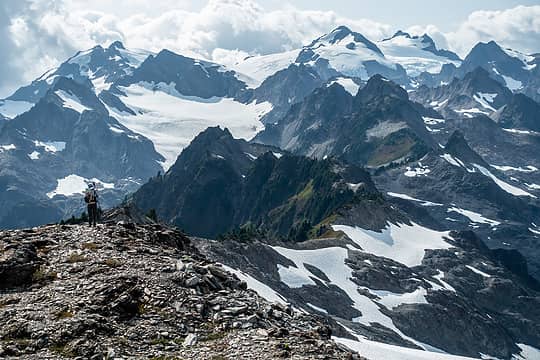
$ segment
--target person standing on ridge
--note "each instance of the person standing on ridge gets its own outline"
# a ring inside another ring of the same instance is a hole
[[[85,195],[84,199],[87,204],[88,216],[89,226],[96,226],[98,214],[98,197],[97,190],[95,182],[88,183],[88,188]]]

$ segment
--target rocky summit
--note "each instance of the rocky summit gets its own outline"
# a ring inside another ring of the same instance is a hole
[[[37,228],[0,232],[0,348],[0,358],[25,359],[58,359],[67,358],[90,359],[256,359],[280,358],[301,359],[362,359],[358,355],[330,341],[331,326],[315,315],[308,315],[289,306],[266,302],[254,292],[246,289],[246,283],[226,271],[221,265],[208,260],[191,245],[190,239],[178,231],[154,224],[137,225],[122,220],[91,228],[83,225],[50,225]]]

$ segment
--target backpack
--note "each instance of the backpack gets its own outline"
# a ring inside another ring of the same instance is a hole
[[[95,190],[90,190],[85,193],[85,195],[84,200],[86,204],[93,202],[91,203],[96,203],[96,197]]]

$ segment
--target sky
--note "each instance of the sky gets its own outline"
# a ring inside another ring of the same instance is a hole
[[[503,46],[527,53],[540,52],[540,0],[434,0],[428,1],[410,0],[215,0],[71,0],[0,0],[0,98],[7,96],[15,89],[31,81],[49,69],[58,65],[79,50],[90,48],[97,44],[105,45],[120,39],[126,46],[156,51],[166,48],[185,55],[203,58],[227,64],[249,55],[272,53],[297,48],[340,25],[346,25],[374,41],[390,36],[400,29],[416,34],[428,33],[436,42],[438,47],[453,50],[463,57],[479,41],[495,40]]]

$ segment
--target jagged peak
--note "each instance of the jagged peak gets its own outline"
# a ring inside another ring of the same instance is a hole
[[[322,43],[334,44],[344,39],[349,36],[352,36],[354,41],[355,42],[364,44],[367,48],[381,55],[383,55],[382,51],[371,41],[361,34],[352,30],[346,26],[342,25],[337,27],[329,33],[322,36],[312,42],[307,48],[310,48]]]
[[[327,40],[331,42],[335,42],[341,40],[354,32],[351,29],[346,26],[342,25],[343,26],[339,26],[333,30],[328,34],[324,36],[325,40]]]
[[[411,38],[411,35],[407,32],[401,31],[403,30],[399,30],[391,37],[393,38],[397,37],[402,36],[409,38]]]
[[[482,165],[486,167],[489,167],[482,157],[471,148],[468,143],[463,133],[459,130],[455,130],[450,137],[447,142],[444,148],[445,152],[449,154],[454,156],[464,162],[471,164],[475,164]]]
[[[487,70],[480,66],[478,66],[472,71],[466,74],[464,78],[466,80],[471,79],[484,79],[489,78],[489,73]]]
[[[223,139],[228,139],[226,140],[234,139],[232,135],[228,129],[227,127],[221,128],[220,126],[217,126],[213,127],[209,127],[204,130],[200,133],[194,138],[193,142],[195,142],[202,139],[209,140],[215,140],[215,141]]]
[[[358,92],[357,97],[361,97],[364,101],[366,100],[370,100],[376,97],[383,96],[388,96],[402,99],[407,100],[408,96],[407,92],[400,86],[392,81],[387,79],[380,74],[376,74],[370,78],[364,88],[363,88]]]
[[[479,42],[474,46],[464,60],[469,60],[476,57],[486,57],[490,58],[497,57],[510,57],[495,41],[492,40],[486,43],[484,42]]]
[[[109,45],[108,49],[125,49],[124,44],[120,41],[118,40],[113,42]]]
[[[430,44],[434,44],[432,45],[435,46],[435,42],[434,42],[433,38],[432,38],[426,33],[425,33],[419,38],[423,41],[421,42],[426,42]]]

